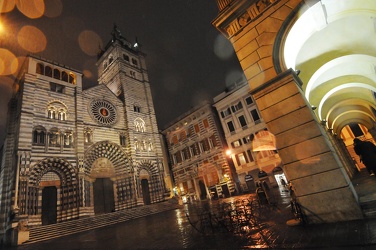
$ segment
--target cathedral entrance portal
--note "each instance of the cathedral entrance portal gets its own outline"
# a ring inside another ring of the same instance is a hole
[[[114,205],[114,201],[113,182],[108,178],[97,178],[94,183],[93,185],[94,191],[94,210],[95,214],[100,214],[113,212],[115,208]]]
[[[151,204],[150,193],[149,187],[149,183],[147,179],[142,179],[141,182],[143,198],[144,205],[149,205]]]
[[[56,224],[57,220],[57,188],[54,186],[48,186],[43,188],[42,193],[42,225]]]

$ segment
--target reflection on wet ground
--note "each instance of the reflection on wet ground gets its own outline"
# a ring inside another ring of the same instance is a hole
[[[286,225],[286,221],[293,218],[290,208],[290,201],[288,193],[283,189],[273,189],[275,197],[278,201],[276,206],[266,206],[259,211],[262,219],[257,227],[249,228],[243,233],[235,233],[224,230],[219,230],[212,232],[208,231],[201,233],[194,229],[186,216],[187,212],[193,214],[199,207],[214,211],[220,202],[235,202],[240,199],[253,199],[254,195],[244,195],[213,201],[196,202],[192,204],[186,204],[180,209],[172,210],[107,227],[39,243],[16,247],[12,249],[143,249],[249,249],[253,248],[284,249],[292,249],[296,248],[305,249],[376,249],[376,218],[371,218],[362,220],[342,222],[327,224],[290,227]]]
[[[57,239],[18,247],[17,249],[179,249],[183,248],[196,249],[237,249],[248,246],[260,248],[269,246],[277,235],[273,234],[269,229],[269,225],[265,223],[251,233],[244,235],[234,234],[225,230],[212,232],[201,233],[194,229],[189,222],[185,212],[193,211],[198,207],[205,207],[205,209],[212,209],[220,202],[235,202],[236,199],[252,198],[251,195],[244,195],[210,202],[206,201],[192,204],[185,204],[182,209],[178,209],[157,214],[122,223],[115,225]],[[278,213],[278,208],[268,208],[274,210]]]

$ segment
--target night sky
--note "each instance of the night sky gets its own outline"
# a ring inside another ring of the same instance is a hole
[[[1,67],[4,48],[20,59],[27,54],[34,54],[84,72],[84,89],[97,85],[96,52],[109,42],[114,24],[116,24],[125,38],[132,43],[137,39],[141,46],[141,50],[147,55],[146,60],[159,129],[163,129],[167,124],[205,99],[211,99],[216,95],[224,91],[226,87],[241,77],[242,73],[240,66],[230,42],[211,25],[211,21],[216,17],[219,11],[215,0],[113,0],[109,1],[87,0],[45,0],[43,6],[43,0],[18,0],[18,7],[11,8],[13,0],[0,0],[1,21],[6,32],[0,33],[0,75],[0,141],[1,146],[4,136],[7,103],[11,95],[11,87],[13,80],[14,64],[5,61]]]

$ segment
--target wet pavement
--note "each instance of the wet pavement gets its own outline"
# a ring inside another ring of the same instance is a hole
[[[272,249],[376,249],[376,218],[370,218],[361,220],[315,225],[301,225],[292,227],[286,225],[286,221],[293,218],[290,208],[288,192],[282,189],[271,189],[278,201],[277,206],[266,206],[262,208],[263,220],[255,227],[242,234],[233,234],[224,230],[212,232],[200,233],[191,226],[185,213],[188,212],[192,214],[200,207],[212,208],[217,206],[219,202],[234,202],[239,199],[252,198],[252,195],[237,196],[210,202],[198,202],[183,205],[181,209],[172,210],[98,229],[43,242],[11,248],[10,249],[111,249],[251,249],[255,248]],[[372,179],[363,176],[367,184],[373,187],[357,185],[357,191],[366,193],[376,186],[376,178]]]

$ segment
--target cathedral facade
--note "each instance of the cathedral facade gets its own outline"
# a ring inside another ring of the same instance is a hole
[[[34,56],[28,56],[14,84],[14,93],[8,107],[7,133],[3,149],[0,176],[0,235],[4,234],[16,221],[25,221],[31,226],[52,224],[74,219],[121,210],[141,205],[146,205],[163,201],[166,188],[161,145],[145,61],[145,55],[138,48],[127,41],[115,27],[110,41],[98,56],[97,64],[99,77],[97,86],[83,90],[81,73],[68,67]]]

